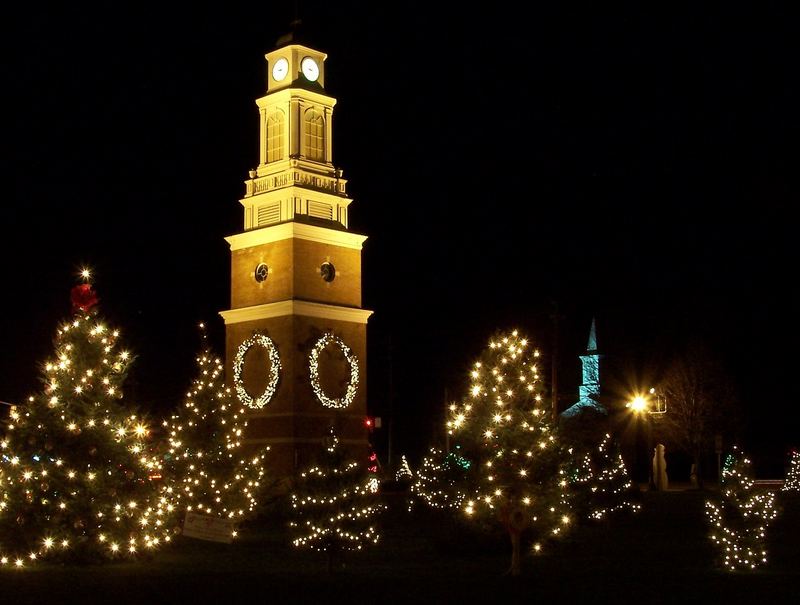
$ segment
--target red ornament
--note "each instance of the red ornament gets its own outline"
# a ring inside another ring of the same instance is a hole
[[[72,288],[71,293],[71,300],[73,313],[82,312],[87,312],[98,303],[98,298],[96,294],[92,289],[91,284],[81,284]]]

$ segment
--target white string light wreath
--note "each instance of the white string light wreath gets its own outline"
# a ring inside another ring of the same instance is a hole
[[[267,336],[263,334],[255,334],[240,344],[233,364],[234,374],[234,384],[237,395],[242,404],[255,409],[261,408],[268,404],[273,397],[277,389],[281,366],[280,357],[274,342]],[[254,399],[245,389],[242,378],[245,355],[254,344],[266,349],[270,362],[269,379],[264,392],[258,397]]]
[[[330,333],[326,333],[316,343],[309,356],[309,366],[311,385],[315,395],[322,405],[326,407],[339,409],[348,407],[353,401],[357,391],[359,379],[358,360],[349,347],[339,338]],[[339,347],[350,367],[350,379],[345,394],[342,398],[329,398],[324,392],[320,384],[319,373],[319,355],[328,345],[332,343]]]

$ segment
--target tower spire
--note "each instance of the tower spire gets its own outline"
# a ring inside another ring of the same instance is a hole
[[[593,316],[592,320],[589,337],[587,345],[587,352],[597,352],[596,325],[595,319]]]

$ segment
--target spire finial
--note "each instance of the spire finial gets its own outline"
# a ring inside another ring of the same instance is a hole
[[[595,318],[593,316],[592,320],[588,342],[587,347],[587,352],[597,351],[596,326]]]

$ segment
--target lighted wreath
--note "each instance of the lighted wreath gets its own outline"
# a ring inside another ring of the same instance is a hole
[[[316,343],[309,356],[309,365],[311,385],[315,395],[322,405],[329,408],[346,408],[354,401],[357,390],[359,379],[358,360],[349,347],[339,338],[330,333],[326,333]],[[344,396],[340,398],[330,398],[324,392],[320,384],[319,373],[319,355],[329,344],[334,344],[339,347],[350,367],[350,379]]]
[[[263,334],[256,334],[242,342],[238,349],[233,363],[234,375],[234,385],[239,400],[245,405],[252,408],[262,408],[271,401],[277,389],[281,366],[280,357],[274,342],[267,336]],[[270,368],[268,382],[264,391],[258,398],[253,398],[245,389],[242,378],[245,355],[251,347],[258,345],[264,348],[267,352],[270,362]]]

